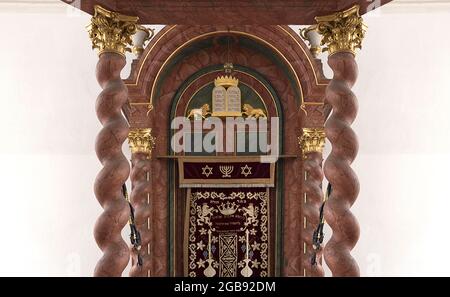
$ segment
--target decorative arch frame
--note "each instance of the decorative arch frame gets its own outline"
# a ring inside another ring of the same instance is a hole
[[[297,85],[301,94],[301,108],[307,112],[309,106],[323,105],[324,91],[329,81],[323,74],[321,61],[313,57],[304,41],[289,26],[281,25],[259,26],[231,25],[207,25],[201,26],[171,25],[165,27],[150,41],[140,59],[133,62],[131,74],[124,82],[128,88],[131,105],[147,105],[147,108],[153,108],[153,102],[162,71],[177,54],[184,48],[209,37],[227,34],[234,34],[240,36],[246,36],[258,43],[262,44],[272,50],[275,56],[279,57],[295,77]]]
[[[254,69],[271,85],[279,98],[285,124],[283,145],[285,154],[300,155],[297,137],[301,135],[301,127],[323,127],[326,115],[324,96],[328,80],[324,78],[320,60],[314,58],[305,44],[289,26],[204,25],[199,26],[173,25],[164,27],[151,41],[139,60],[133,61],[131,75],[125,82],[129,92],[129,104],[124,111],[132,128],[144,128],[151,127],[158,140],[154,152],[154,156],[163,156],[169,153],[169,124],[176,94],[187,80],[194,74],[202,69],[225,62],[217,52],[221,50],[207,41],[217,37],[231,35],[242,39],[252,46],[239,48],[232,56],[233,62],[240,67]],[[312,247],[306,245],[306,238],[312,237],[313,223],[304,223],[318,221],[314,214],[306,212],[302,204],[304,177],[303,160],[299,157],[284,163],[283,173],[286,177],[283,181],[283,187],[291,189],[284,194],[282,230],[280,274],[286,276],[307,275],[306,267],[309,265],[312,253]],[[171,171],[168,161],[154,158],[151,171],[168,178],[153,179],[150,197],[152,208],[149,221],[151,244],[151,276],[168,276],[174,264],[170,256],[174,234],[170,228],[171,205],[169,183]]]
[[[254,90],[262,90],[260,98],[271,97],[271,104],[266,105],[268,117],[275,116],[279,117],[281,126],[279,128],[281,146],[279,151],[283,153],[283,113],[281,103],[276,92],[270,84],[258,73],[251,69],[238,65],[234,65],[234,76],[239,79],[240,84],[245,84]],[[197,72],[187,79],[178,89],[171,103],[170,118],[177,116],[185,116],[187,107],[195,91],[201,89],[205,82],[212,82],[215,77],[223,72],[223,65],[212,65]],[[276,187],[270,190],[271,196],[276,198],[271,204],[270,208],[275,211],[272,220],[271,230],[275,236],[273,253],[271,255],[274,260],[274,264],[271,268],[272,275],[280,275],[282,253],[281,246],[281,228],[282,222],[283,188],[282,183],[277,183]],[[175,212],[177,198],[185,197],[184,189],[176,189],[169,186],[169,228],[174,236],[179,237],[179,233],[183,233],[176,228],[183,222],[176,222],[176,210]],[[181,271],[182,267],[176,266],[177,258],[179,263],[184,258],[180,255],[183,251],[178,248],[173,242],[182,240],[181,238],[177,238],[169,243],[170,254],[169,259],[170,274],[178,276],[177,272]],[[169,184],[176,183],[176,167],[174,163],[169,167]],[[276,168],[276,172],[277,180],[283,181],[283,164],[280,162]],[[179,209],[184,209],[186,205],[182,205]],[[170,137],[174,133],[170,130]],[[169,148],[168,154],[172,153]]]

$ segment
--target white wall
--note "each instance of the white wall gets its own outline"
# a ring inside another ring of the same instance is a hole
[[[2,137],[0,148],[0,179],[2,184],[0,227],[1,236],[0,253],[0,275],[90,275],[101,253],[93,240],[92,227],[101,210],[92,192],[92,185],[100,166],[94,152],[94,139],[100,127],[95,115],[94,102],[100,90],[96,82],[94,72],[97,57],[92,50],[84,27],[89,21],[88,15],[67,13],[65,9],[50,9],[51,13],[17,13],[13,8],[3,9],[0,5],[0,32],[3,42],[0,48],[0,88]],[[361,194],[353,209],[361,224],[361,238],[354,251],[363,275],[449,275],[450,257],[444,251],[450,240],[444,235],[449,224],[446,217],[450,203],[446,191],[448,171],[450,167],[450,120],[447,116],[450,105],[450,72],[450,42],[442,31],[450,26],[450,6],[442,6],[446,13],[435,9],[414,10],[394,8],[371,14],[365,18],[369,28],[363,50],[359,53],[360,77],[354,89],[360,100],[360,112],[354,126],[360,138],[360,153],[353,165],[361,181]]]
[[[421,12],[403,14],[401,9],[392,9],[392,12],[369,14],[365,19],[370,28],[362,50],[358,57],[360,78],[354,89],[360,100],[360,112],[354,126],[360,141],[360,154],[353,165],[361,180],[361,194],[353,209],[361,224],[361,239],[355,251],[364,275],[450,275],[450,256],[444,252],[450,241],[446,234],[449,224],[447,217],[450,206],[449,176],[450,160],[450,120],[448,116],[450,107],[450,41],[442,31],[450,27],[450,6],[442,6],[440,11],[424,6]]]

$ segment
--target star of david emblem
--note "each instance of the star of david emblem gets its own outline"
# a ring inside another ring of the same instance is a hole
[[[202,168],[202,175],[206,175],[204,176],[209,177],[211,174],[212,176],[212,170],[213,168],[208,166],[207,164],[206,166]]]
[[[251,169],[252,171],[252,167],[249,167],[247,163],[244,167],[241,167],[241,174],[245,176],[246,178],[247,176],[252,174]]]

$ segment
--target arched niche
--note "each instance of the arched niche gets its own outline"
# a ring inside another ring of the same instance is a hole
[[[140,58],[133,63],[130,78],[125,81],[129,91],[130,104],[125,112],[132,127],[151,127],[158,141],[153,155],[160,156],[170,154],[169,141],[170,137],[169,122],[174,115],[184,114],[189,102],[186,92],[196,92],[220,72],[220,66],[229,60],[235,65],[237,75],[247,84],[273,94],[274,101],[270,105],[273,110],[279,109],[275,114],[282,115],[283,154],[300,155],[297,136],[300,136],[302,127],[322,127],[325,119],[323,100],[327,80],[323,77],[321,64],[319,60],[313,58],[304,42],[288,26],[167,26],[153,38]],[[278,214],[280,218],[278,229],[279,238],[274,256],[277,262],[272,275],[304,275],[303,263],[307,262],[309,255],[301,244],[302,239],[303,214],[301,204],[303,176],[302,158],[294,158],[282,162],[282,171],[277,181],[282,185],[277,194],[280,196]],[[174,203],[170,180],[174,178],[173,166],[168,160],[155,158],[152,167],[152,172],[158,172],[159,178],[153,178],[151,198],[153,208],[149,225],[152,231],[152,276],[180,275],[178,267],[180,259],[176,253],[177,232],[174,227],[183,223],[176,218],[180,211]],[[231,51],[223,40],[233,39]],[[192,77],[196,80],[186,87]]]

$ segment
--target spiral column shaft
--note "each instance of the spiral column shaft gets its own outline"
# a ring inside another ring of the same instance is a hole
[[[130,178],[132,183],[131,202],[135,212],[134,215],[136,228],[140,234],[141,240],[141,247],[139,251],[132,247],[132,254],[133,258],[130,276],[137,277],[146,277],[152,275],[152,262],[151,241],[152,237],[151,226],[151,216],[152,212],[151,201],[151,153],[155,143],[155,139],[151,134],[151,128],[133,128],[128,135],[131,152],[132,150],[132,169]],[[138,264],[138,255],[141,257],[142,263]]]
[[[321,250],[314,250],[313,234],[320,222],[320,208],[323,202],[322,183],[323,179],[322,160],[322,153],[325,141],[325,134],[323,128],[303,128],[303,134],[299,138],[299,142],[304,160],[304,177],[303,216],[302,246],[303,250],[302,264],[304,276],[323,276],[324,272],[322,266],[322,255]]]
[[[149,159],[147,154],[137,153],[132,155],[132,169],[130,178],[131,178],[132,185],[131,202],[135,211],[135,221],[136,227],[140,234],[141,238],[141,249],[137,252],[134,248],[132,251],[133,259],[132,264],[132,268],[129,275],[134,277],[141,276],[151,276],[151,254],[150,249],[151,233],[150,228],[151,217],[150,194],[151,190],[150,173],[151,162]],[[137,260],[138,252],[142,260],[142,266],[139,265]]]
[[[357,66],[352,53],[337,53],[329,57],[329,64],[334,72],[334,76],[326,91],[326,100],[332,107],[333,112],[325,125],[325,131],[333,149],[325,162],[324,169],[325,175],[332,186],[332,191],[324,210],[325,219],[333,231],[332,237],[325,247],[324,252],[325,260],[334,276],[359,276],[359,269],[357,263],[350,253],[358,241],[359,235],[359,226],[357,220],[350,210],[359,193],[359,183],[356,175],[350,166],[357,154],[358,148],[357,136],[351,127],[357,113],[357,100],[351,89],[357,77]]]
[[[360,48],[367,28],[359,14],[359,7],[357,5],[344,11],[327,16],[317,17],[319,33],[323,35],[322,44],[329,53],[328,63],[333,72],[333,77],[326,90],[325,102],[331,106],[333,112],[325,124],[326,136],[331,144],[332,150],[324,165],[324,173],[331,186],[332,190],[324,209],[325,220],[330,226],[333,232],[331,238],[324,248],[324,259],[332,272],[333,276],[360,276],[359,267],[351,253],[359,238],[359,226],[357,220],[350,210],[359,193],[359,184],[358,179],[351,166],[357,154],[358,148],[357,137],[351,126],[356,117],[358,106],[357,98],[351,90],[357,78],[358,69],[355,59],[355,48]]]
[[[98,97],[96,107],[97,115],[103,126],[96,139],[96,153],[103,167],[97,176],[94,187],[97,199],[104,210],[95,224],[94,235],[98,245],[104,254],[97,264],[94,274],[96,276],[120,276],[127,265],[129,260],[129,250],[120,233],[127,223],[129,215],[129,208],[123,196],[122,186],[128,178],[130,170],[129,164],[122,151],[122,145],[128,135],[128,124],[121,111],[128,98],[127,89],[120,77],[120,73],[126,62],[123,56],[113,53],[104,53],[100,56],[97,68],[97,79],[103,90]]]
[[[96,139],[96,153],[103,167],[97,176],[94,187],[96,197],[103,209],[103,213],[99,217],[94,228],[94,237],[103,254],[102,258],[98,262],[94,272],[94,276],[120,276],[127,265],[130,257],[129,249],[120,233],[127,223],[130,213],[130,209],[122,191],[122,187],[128,178],[130,171],[129,163],[122,151],[122,146],[128,135],[129,129],[128,124],[121,111],[128,100],[128,91],[120,76],[122,70],[126,64],[125,51],[131,51],[130,47],[132,42],[131,36],[136,33],[138,18],[124,15],[104,9],[100,6],[94,5],[94,14],[88,27],[89,35],[92,42],[92,48],[99,49],[99,59],[96,70],[97,79],[103,90],[97,98],[96,107],[97,116],[103,126]]]
[[[315,230],[320,222],[320,208],[323,201],[322,184],[323,177],[322,162],[322,153],[312,153],[307,155],[307,158],[304,163],[305,175],[305,180],[304,185],[305,191],[303,212],[304,214],[304,232],[302,232],[303,236],[305,257],[303,258],[304,276],[324,276],[324,272],[322,266],[322,252],[313,250],[313,235]],[[316,262],[313,265],[313,257]]]

